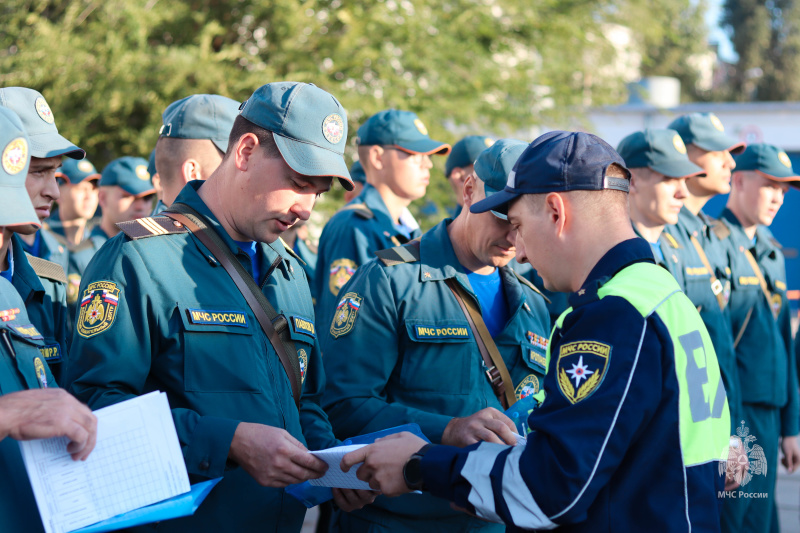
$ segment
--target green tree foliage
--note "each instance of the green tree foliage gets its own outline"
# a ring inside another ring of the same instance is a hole
[[[605,23],[618,21],[621,10],[650,5],[642,0],[519,0],[192,0],[177,2],[159,0],[4,0],[0,5],[0,86],[22,85],[38,89],[47,97],[62,133],[82,147],[99,167],[120,155],[148,155],[157,139],[163,109],[170,103],[191,93],[219,93],[242,101],[260,84],[287,79],[314,83],[336,95],[348,111],[350,139],[364,119],[380,109],[395,107],[418,112],[433,137],[455,143],[458,133],[486,133],[503,136],[543,123],[559,123],[582,104],[620,103],[625,95],[623,79],[607,75],[616,58],[603,33]],[[450,189],[442,173],[444,157],[436,160],[428,196],[438,206],[453,205]],[[338,192],[319,206],[324,211],[336,210]],[[354,144],[349,143],[349,157],[354,156]]]
[[[800,3],[795,0],[727,0],[724,7],[723,23],[730,34],[734,48],[739,57],[730,86],[729,99],[741,101],[756,100],[767,101],[800,100],[800,13]]]

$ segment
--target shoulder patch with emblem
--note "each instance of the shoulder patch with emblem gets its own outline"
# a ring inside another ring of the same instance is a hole
[[[357,215],[364,219],[370,219],[374,218],[374,214],[370,208],[363,203],[357,203],[355,204],[349,204],[341,208],[339,211],[354,211],[356,215]]]
[[[335,338],[345,335],[351,332],[363,299],[357,293],[349,292],[342,297],[336,308],[330,330],[331,335]]]
[[[564,344],[560,346],[556,369],[558,387],[563,396],[571,403],[575,404],[589,397],[600,385],[606,372],[611,350],[611,346],[599,342],[586,340]]]
[[[518,401],[533,395],[539,392],[540,386],[539,378],[535,374],[530,374],[519,383],[515,390],[515,395]]]
[[[419,261],[421,257],[418,240],[408,244],[377,251],[375,254],[384,265],[388,267],[406,263],[410,263]]]
[[[123,222],[116,224],[120,230],[133,240],[155,236],[183,233],[188,231],[182,224],[166,216],[157,216],[153,217],[146,217],[130,221]]]
[[[303,349],[298,350],[298,360],[301,378],[301,384],[304,383],[307,371],[308,365],[308,356],[304,348]]]
[[[36,376],[40,386],[40,388],[48,388],[48,383],[45,366],[40,357],[34,357],[34,367]]]
[[[80,301],[79,314],[77,322],[77,331],[82,337],[89,338],[107,330],[113,325],[116,315],[121,291],[114,282],[106,281],[99,281],[88,284]]]
[[[329,271],[329,288],[332,294],[337,295],[339,291],[350,279],[354,274],[358,266],[352,259],[342,258],[332,262]]]
[[[62,266],[56,263],[26,254],[29,263],[38,277],[60,282],[66,285],[67,283],[67,278]]]

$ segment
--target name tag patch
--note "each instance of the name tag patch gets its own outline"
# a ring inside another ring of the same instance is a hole
[[[418,340],[431,339],[470,339],[469,328],[465,326],[450,326],[442,327],[419,325],[414,325],[414,331],[415,335]]]
[[[687,276],[700,276],[707,275],[710,273],[706,267],[686,267],[685,269]]]
[[[21,336],[32,339],[39,340],[43,339],[43,337],[32,323],[24,326],[12,326],[13,329]]]
[[[239,311],[229,311],[194,309],[187,309],[190,322],[194,324],[203,325],[212,325],[235,326],[247,328],[249,324],[246,313]]]
[[[543,369],[546,368],[546,357],[540,354],[531,348],[529,351],[529,358],[530,362],[541,366]]]
[[[315,327],[313,322],[309,319],[298,316],[292,316],[291,321],[293,328],[295,332],[307,335],[313,338],[316,338]]]
[[[51,363],[61,362],[62,356],[59,344],[56,343],[40,347],[40,354],[44,357],[46,362]]]

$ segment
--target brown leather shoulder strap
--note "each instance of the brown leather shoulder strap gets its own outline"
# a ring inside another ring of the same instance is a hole
[[[700,258],[706,269],[709,271],[712,291],[718,302],[720,309],[724,309],[727,303],[723,291],[723,285],[715,275],[714,269],[712,267],[709,260],[697,238],[690,234],[690,239]]]
[[[453,293],[467,320],[472,331],[485,364],[488,368],[487,375],[500,402],[506,409],[515,403],[516,397],[513,387],[513,383],[504,361],[484,322],[482,317],[471,298],[455,278],[449,278],[445,280],[448,287]],[[500,375],[494,375],[494,369]]]
[[[294,345],[288,335],[288,324],[285,318],[277,313],[252,278],[233,255],[218,234],[205,223],[201,214],[184,204],[173,204],[168,211],[161,214],[182,224],[198,238],[222,265],[246,300],[279,357],[290,382],[295,403],[299,408],[302,383],[299,364]],[[281,334],[276,330],[275,322],[281,330]]]

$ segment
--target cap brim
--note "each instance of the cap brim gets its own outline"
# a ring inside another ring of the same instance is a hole
[[[484,183],[484,190],[486,198],[488,198],[500,192],[499,191]],[[498,218],[505,221],[508,219],[507,214],[494,210],[489,210],[493,215]]]
[[[685,161],[675,161],[668,164],[651,165],[650,168],[670,178],[706,177],[706,173],[702,168],[687,160]]]
[[[150,184],[148,188],[139,188],[127,187],[119,184],[115,184],[128,193],[138,198],[145,197],[152,194],[156,194],[156,189],[151,186]]]
[[[794,186],[798,187],[797,183],[800,182],[800,176],[795,175],[781,176],[777,176],[760,170],[756,170],[756,172],[773,181],[785,183],[789,183]]]
[[[274,140],[284,160],[294,171],[306,176],[337,177],[344,188],[349,191],[355,188],[347,166],[342,155],[330,150],[275,134],[273,134]]]
[[[720,135],[710,139],[705,139],[703,142],[693,141],[693,144],[707,151],[728,151],[735,155],[741,153],[746,147],[746,143],[742,142],[738,142],[726,135],[720,134]]]
[[[481,213],[489,211],[495,211],[500,214],[507,215],[509,203],[520,196],[521,194],[504,190],[496,193],[478,202],[470,207],[470,212],[475,213]]]
[[[451,152],[451,145],[430,139],[420,139],[422,140],[408,142],[396,143],[393,146],[407,152],[418,154],[430,155],[434,154],[439,155],[446,155]]]
[[[30,136],[31,157],[46,158],[60,156],[64,156],[79,160],[83,159],[86,155],[85,151],[76,146],[59,134],[55,133],[46,133]]]
[[[34,225],[38,227],[42,227],[39,219],[32,205],[27,191],[24,187],[6,187],[0,186],[0,226]]]

